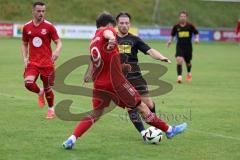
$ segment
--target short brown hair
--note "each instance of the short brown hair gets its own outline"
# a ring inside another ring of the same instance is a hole
[[[34,2],[32,6],[34,9],[37,5],[44,6],[45,6],[45,3],[38,1],[36,2]]]
[[[188,16],[188,15],[187,11],[181,11],[179,15],[184,14],[187,16]]]

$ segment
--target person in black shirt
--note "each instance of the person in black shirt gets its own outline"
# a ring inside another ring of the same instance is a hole
[[[181,13],[180,11],[179,22],[179,23],[173,26],[171,33],[171,35],[169,41],[167,42],[167,46],[169,47],[175,36],[177,40],[176,51],[176,56],[175,54],[177,65],[177,73],[178,77],[177,78],[177,82],[180,83],[182,82],[182,63],[185,61],[187,69],[187,76],[186,78],[188,82],[191,82],[192,80],[191,68],[192,66],[191,62],[192,58],[192,39],[193,33],[195,37],[194,40],[197,43],[199,43],[199,35],[198,31],[193,24],[189,23],[187,20],[187,12],[183,11]]]
[[[118,46],[121,58],[121,61],[123,64],[127,64],[131,66],[131,71],[130,71],[124,75],[130,83],[134,86],[141,96],[142,100],[149,108],[152,112],[155,112],[155,105],[152,99],[150,98],[146,81],[142,76],[140,68],[138,64],[138,51],[140,51],[146,55],[150,56],[154,59],[166,62],[171,63],[171,61],[156,50],[147,45],[147,44],[138,37],[130,33],[129,32],[131,18],[130,14],[122,12],[117,15],[116,19],[118,28],[118,34],[117,36]],[[142,122],[136,110],[130,110],[128,111],[130,119],[136,128],[144,138],[145,134],[145,130]]]

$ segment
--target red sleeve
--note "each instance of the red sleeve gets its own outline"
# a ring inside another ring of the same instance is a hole
[[[22,37],[22,41],[26,42],[30,41],[29,40],[27,33],[25,25],[23,28]]]
[[[54,40],[54,41],[59,39],[59,37],[57,32],[54,26],[51,26],[50,31],[50,35],[52,40]]]
[[[237,35],[240,31],[240,21],[238,21],[237,27],[236,30]]]

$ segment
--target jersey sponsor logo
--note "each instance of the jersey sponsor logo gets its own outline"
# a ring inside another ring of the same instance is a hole
[[[39,37],[34,37],[32,41],[33,45],[34,46],[38,48],[39,47],[42,45],[42,39]]]
[[[178,37],[181,38],[185,38],[190,37],[190,35],[189,31],[182,31],[178,32]]]
[[[47,30],[46,29],[42,29],[41,34],[46,35],[47,34]]]
[[[131,54],[131,50],[132,46],[130,45],[125,45],[121,44],[123,45],[118,45],[119,51],[120,53]]]

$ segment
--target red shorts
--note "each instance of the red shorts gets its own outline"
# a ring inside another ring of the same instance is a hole
[[[110,105],[111,100],[117,105],[123,108],[127,107],[128,108],[132,109],[138,106],[141,102],[141,98],[139,94],[131,84],[126,80],[125,82],[120,85],[116,88],[114,88],[111,86],[99,86],[94,88],[93,93],[92,104],[93,102],[93,108],[95,109],[107,107]]]
[[[55,71],[54,66],[42,67],[37,66],[33,64],[28,63],[27,67],[24,72],[24,78],[26,78],[28,76],[34,76],[36,81],[36,79],[37,79],[40,74],[40,79],[47,78],[48,81],[50,86],[53,86],[54,84],[55,75]]]

